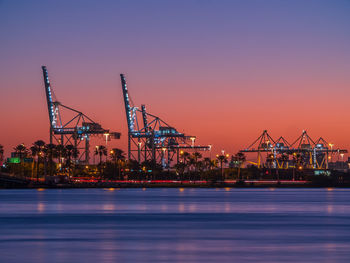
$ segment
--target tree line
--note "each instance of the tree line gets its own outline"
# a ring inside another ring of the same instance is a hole
[[[245,161],[245,156],[241,153],[231,156],[223,154],[217,155],[215,159],[207,157],[203,158],[202,154],[198,152],[192,153],[181,151],[179,159],[172,170],[165,169],[158,163],[151,160],[147,160],[140,163],[134,160],[126,160],[123,150],[116,148],[109,150],[103,145],[96,146],[93,152],[99,162],[95,165],[87,165],[78,162],[79,150],[73,145],[60,145],[46,143],[42,140],[36,140],[30,147],[20,144],[13,148],[13,156],[19,159],[19,163],[7,163],[7,168],[9,172],[22,177],[30,178],[37,181],[44,180],[46,176],[67,176],[68,178],[77,177],[92,177],[98,179],[113,179],[117,180],[132,179],[144,179],[148,180],[163,179],[180,179],[178,180],[192,179],[199,180],[204,178],[209,174],[218,180],[225,178],[224,171],[225,166],[238,169],[238,178],[240,170]],[[0,144],[0,161],[4,159],[3,148]]]

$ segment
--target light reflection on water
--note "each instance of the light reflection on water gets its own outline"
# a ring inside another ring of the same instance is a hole
[[[215,189],[122,189],[111,188],[107,189],[27,190],[0,190],[0,262],[137,262],[141,261],[154,262],[234,262],[350,262],[350,191],[346,189],[237,189],[233,188]]]

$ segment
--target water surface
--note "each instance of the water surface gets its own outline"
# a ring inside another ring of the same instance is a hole
[[[165,189],[88,189],[36,190],[0,190],[0,262],[192,262],[350,262],[350,189],[201,189]]]

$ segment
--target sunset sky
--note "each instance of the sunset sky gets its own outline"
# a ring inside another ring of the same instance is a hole
[[[16,144],[23,143],[29,146],[36,140],[43,139],[48,142],[49,124],[41,66],[46,64],[54,91],[59,101],[83,112],[106,128],[123,133],[121,140],[108,144],[126,150],[127,140],[127,129],[119,73],[125,73],[132,98],[136,105],[145,104],[149,112],[161,117],[181,132],[197,136],[199,144],[212,144],[214,153],[224,149],[231,154],[251,144],[266,128],[274,139],[282,135],[290,142],[294,141],[305,128],[314,139],[320,136],[342,148],[350,149],[350,1],[293,0],[289,1],[220,1],[216,0],[136,1],[20,1],[0,0],[0,62],[1,120],[0,143],[5,145],[6,157]]]

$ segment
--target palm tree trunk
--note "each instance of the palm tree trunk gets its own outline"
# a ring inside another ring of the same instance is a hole
[[[224,176],[223,167],[223,163],[224,162],[220,161],[221,171],[221,180],[224,181]]]
[[[38,157],[37,163],[36,176],[37,182],[39,182],[39,172],[40,162],[40,158]]]
[[[100,154],[100,172],[99,170],[100,176],[100,181],[102,178],[102,154]]]
[[[31,180],[33,180],[34,174],[35,161],[33,157],[32,167],[31,176]]]

